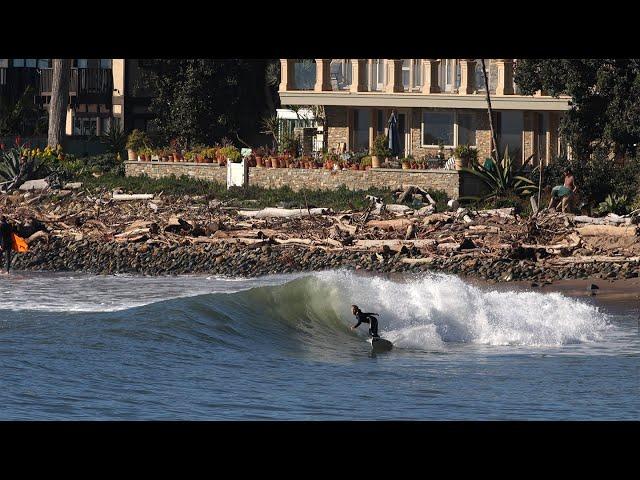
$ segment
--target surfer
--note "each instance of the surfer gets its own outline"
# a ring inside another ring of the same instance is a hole
[[[8,274],[10,269],[12,252],[12,238],[13,230],[10,224],[8,223],[5,214],[0,217],[0,246],[5,255],[6,259],[6,273]]]
[[[373,338],[380,338],[378,334],[378,319],[374,317],[378,315],[377,313],[365,313],[361,311],[357,305],[352,305],[352,312],[358,321],[356,325],[351,327],[352,330],[356,329],[361,323],[370,324],[369,333]]]

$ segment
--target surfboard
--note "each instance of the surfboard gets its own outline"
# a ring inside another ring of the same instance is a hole
[[[371,341],[373,350],[379,352],[384,351],[388,351],[392,349],[393,345],[391,341],[382,338],[376,337],[378,338],[372,338]]]

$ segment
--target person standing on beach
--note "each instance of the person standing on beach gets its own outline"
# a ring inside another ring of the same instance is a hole
[[[12,253],[13,233],[13,229],[7,220],[5,214],[0,217],[0,246],[5,256],[6,262],[6,274],[8,274],[10,270]]]
[[[567,168],[564,173],[564,185],[553,187],[551,194],[551,199],[548,207],[549,211],[554,205],[554,201],[557,199],[562,201],[562,212],[565,213],[566,208],[568,205],[571,198],[577,189],[577,188],[573,174],[570,168]]]
[[[369,334],[374,338],[379,338],[378,331],[378,319],[374,317],[378,315],[377,313],[363,313],[357,305],[352,305],[352,312],[356,317],[358,321],[356,325],[351,327],[352,330],[356,329],[361,323],[365,323],[370,324]]]

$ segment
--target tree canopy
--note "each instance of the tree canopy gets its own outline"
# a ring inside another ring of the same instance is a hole
[[[599,149],[605,149],[620,154],[636,154],[636,145],[640,143],[640,59],[522,59],[517,62],[515,73],[515,80],[525,95],[532,94],[538,90],[542,90],[553,96],[569,95],[571,108],[563,118],[560,125],[560,132],[578,154],[587,154]]]
[[[224,137],[250,142],[254,141],[260,129],[258,121],[274,107],[273,98],[275,90],[269,74],[273,61],[262,59],[255,60],[233,59],[157,59],[145,71],[142,84],[151,89],[153,96],[150,109],[156,116],[155,126],[163,141],[175,139],[186,145],[214,143]]]

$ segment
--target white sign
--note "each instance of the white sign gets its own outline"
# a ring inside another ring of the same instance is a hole
[[[249,173],[248,162],[244,159],[239,163],[227,162],[227,187],[228,189],[234,186],[244,187],[248,186],[249,178]]]

